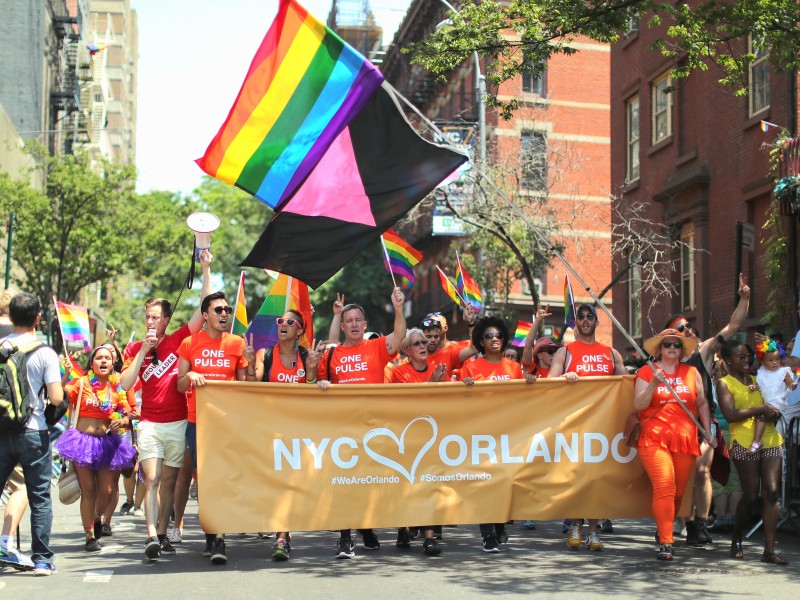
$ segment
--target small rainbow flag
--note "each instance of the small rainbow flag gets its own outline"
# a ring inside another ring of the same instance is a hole
[[[293,0],[281,0],[278,13],[255,56],[240,91],[226,120],[198,164],[203,171],[216,178],[241,188],[273,208],[279,208],[303,182],[333,142],[382,84],[383,76],[371,63]]]
[[[472,305],[476,313],[480,312],[482,308],[482,296],[478,285],[469,275],[463,267],[457,254],[456,257],[457,261],[456,270],[456,283],[459,295]]]
[[[89,352],[91,348],[89,321],[87,309],[80,306],[63,303],[53,299],[57,310],[57,314],[64,342],[72,341],[83,342],[85,352]]]
[[[459,306],[463,306],[464,302],[458,293],[456,289],[438,265],[436,265],[437,270],[438,270],[441,283],[446,294]]]
[[[524,346],[526,338],[530,331],[533,323],[519,320],[512,340],[511,345],[520,347]]]
[[[259,310],[248,327],[245,333],[247,341],[253,334],[253,344],[256,350],[272,346],[278,342],[276,318],[281,316],[288,310],[295,310],[302,315],[305,327],[301,336],[298,341],[299,345],[310,348],[314,338],[312,318],[313,313],[307,284],[288,275],[280,273]]]
[[[770,128],[778,128],[779,126],[773,123],[769,122],[770,121],[761,120],[760,123],[760,127],[763,133],[764,132],[768,132]]]
[[[70,374],[67,381],[71,381],[73,379],[84,376],[86,374],[84,370],[74,361],[70,360],[71,365],[71,369]],[[65,372],[63,364],[64,363],[60,363],[60,372],[63,379]]]
[[[413,266],[419,263],[423,259],[423,254],[404,241],[394,230],[389,229],[381,236],[386,256],[384,260],[384,264],[387,270],[403,278],[402,284],[403,289],[411,289],[416,280],[414,275]]]
[[[246,271],[241,271],[236,303],[234,313],[234,317],[231,329],[231,333],[235,335],[240,336],[244,334],[248,327],[248,323],[245,296],[244,293],[244,284],[247,273]]]
[[[94,56],[95,54],[104,50],[108,47],[107,44],[95,44],[87,44],[86,47],[90,52],[90,56]]]
[[[564,309],[566,326],[569,328],[575,328],[575,301],[568,273],[565,277],[564,290]]]

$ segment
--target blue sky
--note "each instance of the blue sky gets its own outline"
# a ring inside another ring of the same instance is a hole
[[[189,1],[131,0],[131,7],[137,11],[139,22],[137,148],[138,190],[164,189],[188,193],[199,184],[202,172],[193,161],[202,155],[226,117],[240,87],[252,58],[277,11],[278,0],[194,0]],[[402,19],[410,0],[372,0],[370,7],[379,24],[384,27],[384,43],[388,42]],[[333,0],[300,0],[301,4],[319,19],[326,20]]]

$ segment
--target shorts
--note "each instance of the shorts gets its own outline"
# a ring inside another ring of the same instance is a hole
[[[186,446],[185,433],[187,420],[165,423],[158,423],[146,421],[141,421],[137,431],[139,457],[140,461],[154,458],[163,459],[165,465],[171,467],[178,468],[182,466]]]
[[[186,444],[186,449],[190,450],[192,465],[195,469],[197,466],[197,453],[196,432],[197,428],[196,423],[188,422],[186,428],[185,436]]]
[[[26,493],[26,489],[24,475],[21,465],[17,464],[11,473],[6,483],[4,492],[6,491],[11,494],[19,490]]]
[[[761,448],[756,452],[751,453],[737,442],[739,441],[734,441],[730,448],[730,458],[734,460],[745,461],[760,461],[761,459],[775,457],[783,457],[783,446],[777,446],[770,448]]]

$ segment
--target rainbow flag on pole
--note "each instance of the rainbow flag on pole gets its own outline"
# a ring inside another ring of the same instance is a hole
[[[437,270],[438,270],[441,283],[446,294],[459,306],[464,306],[464,301],[459,294],[456,288],[452,284],[449,279],[444,273],[438,265],[436,265]]]
[[[244,284],[247,273],[246,271],[241,271],[239,284],[234,312],[234,318],[232,323],[231,332],[232,334],[240,336],[244,334],[248,327],[248,323],[245,296],[244,293]]]
[[[281,0],[278,13],[255,56],[236,100],[225,122],[197,164],[209,175],[243,189],[273,208],[279,208],[302,183],[336,138],[359,112],[384,81],[382,74],[358,52],[293,0]]]
[[[245,333],[248,340],[250,335],[254,335],[253,344],[256,350],[272,346],[278,342],[276,318],[280,317],[288,310],[295,310],[302,315],[305,327],[303,333],[298,341],[300,345],[310,349],[314,338],[312,318],[313,313],[307,284],[297,279],[281,273],[273,285],[259,310],[248,327]]]
[[[476,313],[480,312],[482,308],[482,296],[479,288],[474,279],[472,279],[463,267],[457,253],[456,257],[457,261],[456,270],[456,286],[461,297],[472,305]]]
[[[519,321],[512,340],[511,345],[520,347],[524,346],[526,338],[530,331],[532,327],[532,323],[520,320]]]
[[[91,351],[91,346],[89,322],[87,309],[83,307],[60,302],[54,299],[54,301],[57,311],[57,315],[62,335],[64,342],[83,342],[85,352]]]
[[[575,313],[575,301],[568,273],[565,277],[564,290],[564,310],[566,326],[569,328],[574,328],[576,316]]]
[[[387,270],[405,279],[404,289],[410,289],[415,282],[415,275],[413,270],[413,266],[419,263],[423,258],[423,254],[404,241],[394,230],[389,229],[382,236],[383,243],[388,261],[385,257],[384,263]]]

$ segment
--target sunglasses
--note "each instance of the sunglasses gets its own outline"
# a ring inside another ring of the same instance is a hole
[[[550,354],[548,355],[553,355],[557,352],[557,348],[555,347],[550,347],[539,351],[539,353],[543,353],[544,352]]]
[[[661,346],[664,348],[673,348],[678,349],[682,348],[682,344],[679,340],[675,342],[662,342]]]
[[[422,341],[418,340],[409,344],[409,346],[416,347],[427,345],[427,341]]]
[[[224,312],[224,313],[229,315],[233,313],[233,308],[229,306],[216,306],[213,310],[218,316]]]
[[[576,319],[579,320],[584,320],[593,321],[596,319],[596,315],[594,313],[588,312],[590,313],[581,313],[577,314]]]
[[[291,318],[286,318],[278,317],[275,322],[279,325],[283,325],[284,323],[291,327],[295,325],[296,323],[299,324],[299,320]]]
[[[439,320],[426,318],[422,322],[423,327],[426,328],[436,327],[437,328],[441,328],[441,324]]]
[[[681,333],[687,332],[691,333],[694,329],[688,324],[683,324],[675,328],[676,330]]]
[[[495,338],[502,339],[504,339],[504,335],[500,332],[487,332],[483,334],[483,339],[488,340]]]
[[[436,317],[441,316],[441,313],[439,312],[431,312],[433,313],[428,313],[426,316],[426,318]]]

